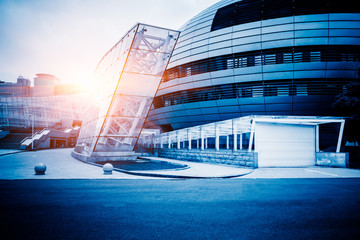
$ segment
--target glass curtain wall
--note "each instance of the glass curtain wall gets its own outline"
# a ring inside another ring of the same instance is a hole
[[[95,72],[97,88],[97,93],[92,96],[93,104],[87,109],[77,145],[75,151],[86,155],[91,156],[93,152],[129,152],[133,151],[148,113],[166,67],[175,45],[180,32],[137,23],[101,60]]]
[[[82,111],[84,104],[82,95],[58,95],[60,96],[36,97],[0,97],[0,127],[31,127],[33,119],[34,121],[34,127],[59,127],[68,128],[72,126],[74,120],[82,120]]]

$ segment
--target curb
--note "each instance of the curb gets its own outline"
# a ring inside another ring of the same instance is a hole
[[[12,152],[8,153],[0,154],[0,157],[10,155],[16,154],[24,152],[28,152],[27,151],[19,150],[20,151]]]
[[[239,177],[247,175],[253,172],[255,170],[253,170],[250,172],[242,174],[236,175],[227,176],[211,177],[190,176],[180,175],[172,175],[157,173],[152,173],[140,172],[123,170],[118,168],[114,168],[113,170],[119,172],[125,173],[125,174],[141,176],[154,177],[166,178],[185,179],[223,179]],[[87,163],[89,164],[103,168],[102,167],[103,165],[92,163]],[[188,166],[186,169],[192,168]]]
[[[166,178],[185,179],[223,179],[239,177],[247,175],[253,172],[255,170],[254,169],[251,171],[250,172],[237,175],[226,176],[212,177],[189,176],[179,175],[172,175],[156,173],[152,173],[140,172],[130,171],[124,170],[117,168],[113,168],[113,170],[119,172],[131,175],[143,176],[152,177]],[[72,156],[75,159],[84,163],[103,168],[103,165],[98,164],[89,162],[86,162],[82,160],[75,158]],[[187,166],[185,169],[191,168],[192,167]]]

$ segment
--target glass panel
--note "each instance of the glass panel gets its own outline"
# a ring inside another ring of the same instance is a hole
[[[112,152],[129,151],[133,151],[137,138],[127,138],[121,137],[112,136],[108,137],[100,137],[95,149],[96,152]]]
[[[78,143],[80,144],[85,143],[90,149],[89,155],[91,155],[91,151],[133,151],[136,142],[142,128],[163,74],[180,32],[141,24],[136,24],[101,60],[96,71],[96,77],[98,85],[97,94],[92,98],[92,102],[85,120],[85,125],[80,136]],[[87,143],[91,137],[91,144]]]

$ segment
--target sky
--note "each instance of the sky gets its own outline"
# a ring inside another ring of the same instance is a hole
[[[101,58],[135,23],[139,22],[177,30],[192,17],[206,8],[220,0],[182,0],[178,1],[166,0],[63,0],[0,0],[0,81],[15,82],[20,75],[33,81],[36,73],[43,73],[52,74],[59,78],[65,83],[72,83],[85,84],[93,79],[93,74],[96,67]]]

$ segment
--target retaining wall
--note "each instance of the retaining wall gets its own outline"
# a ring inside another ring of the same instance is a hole
[[[327,152],[316,152],[316,164],[314,165],[321,166],[339,167],[348,168],[349,166],[349,153],[339,152],[341,153]]]
[[[192,161],[195,162],[211,163],[218,164],[225,164],[239,166],[243,166],[257,168],[258,166],[258,156],[257,152],[240,151],[225,150],[221,150],[217,151],[213,150],[208,150],[190,149],[192,150],[184,149],[158,149],[158,156],[172,159]]]

